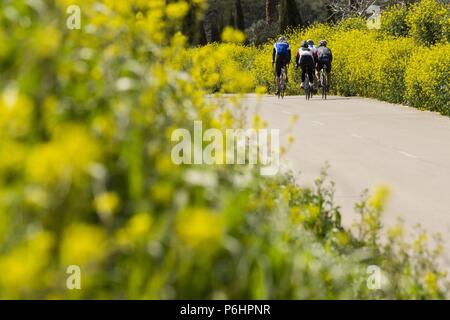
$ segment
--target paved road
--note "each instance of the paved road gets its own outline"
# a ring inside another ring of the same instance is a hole
[[[311,185],[326,161],[330,164],[330,179],[336,182],[336,202],[343,207],[344,223],[348,224],[356,217],[353,208],[365,188],[373,188],[381,184],[387,185],[391,190],[391,198],[384,217],[385,224],[389,225],[395,222],[397,217],[403,217],[409,227],[420,222],[428,231],[443,233],[448,253],[450,253],[450,118],[398,105],[387,104],[375,100],[358,98],[331,97],[326,102],[317,97],[308,102],[302,97],[287,97],[283,100],[268,96],[261,99],[249,95],[245,100],[251,113],[259,112],[272,128],[279,128],[282,135],[286,133],[290,117],[298,114],[299,120],[292,133],[297,140],[285,158],[290,166],[295,172],[302,171],[298,178],[299,185]]]

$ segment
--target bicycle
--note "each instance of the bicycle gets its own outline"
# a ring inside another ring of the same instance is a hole
[[[306,100],[310,100],[312,98],[313,94],[313,89],[310,84],[309,74],[307,73],[305,76],[304,88]]]
[[[286,69],[285,65],[281,70],[281,74],[277,82],[278,84],[278,99],[284,99],[285,92],[286,88],[286,82],[285,75]]]
[[[328,84],[327,73],[327,67],[328,66],[324,65],[320,73],[320,80],[322,95],[322,99],[327,99]]]

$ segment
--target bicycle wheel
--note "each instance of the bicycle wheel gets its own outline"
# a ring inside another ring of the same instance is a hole
[[[320,79],[322,95],[322,99],[326,99],[326,82],[325,73],[323,69],[321,70]]]
[[[283,67],[281,70],[281,74],[278,79],[279,86],[278,87],[278,98],[284,98],[285,82],[284,76],[285,72],[285,70]]]
[[[277,95],[278,99],[280,99],[281,85],[281,78],[279,77],[277,77]]]
[[[310,98],[310,90],[309,77],[307,73],[306,75],[304,84],[304,88],[306,100],[309,100]]]

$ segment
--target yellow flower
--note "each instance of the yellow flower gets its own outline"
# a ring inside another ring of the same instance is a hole
[[[183,211],[178,214],[176,220],[176,232],[182,242],[191,247],[197,249],[212,249],[216,247],[222,239],[224,232],[224,224],[222,216],[215,212],[205,208],[191,208]]]
[[[390,191],[388,187],[382,185],[377,187],[374,193],[371,197],[369,201],[369,205],[370,205],[377,210],[382,211],[383,211],[384,208],[388,200],[390,195]]]
[[[99,147],[83,127],[74,125],[66,125],[55,131],[54,137],[50,142],[40,145],[33,150],[27,160],[26,167],[26,173],[31,181],[46,186],[53,186],[63,182],[72,182],[76,183],[82,180],[86,175],[90,165],[98,159],[100,151]]]
[[[295,137],[294,136],[290,134],[289,136],[288,134],[288,143],[291,144],[295,142]]]
[[[36,33],[32,37],[33,49],[39,56],[46,57],[57,53],[58,48],[61,42],[61,36],[60,31],[56,28],[52,26],[48,26],[46,27],[37,29]]]
[[[292,207],[290,210],[290,218],[293,223],[296,223],[301,224],[305,220],[305,216],[302,212],[301,208],[299,207]]]
[[[226,27],[223,32],[222,35],[222,39],[224,42],[241,43],[245,41],[245,36],[242,32],[231,27]]]
[[[138,239],[146,236],[149,232],[153,222],[151,215],[148,213],[138,213],[132,217],[128,223],[127,227],[128,233],[132,239]]]
[[[401,225],[397,225],[388,229],[388,237],[391,239],[399,239],[403,238],[404,234],[404,230],[402,226]]]
[[[344,232],[341,231],[336,234],[336,239],[339,245],[343,247],[344,247],[348,244],[350,240],[348,234],[345,232]]]
[[[32,117],[33,107],[32,102],[25,96],[18,93],[16,89],[10,88],[12,89],[7,89],[1,94],[0,101],[0,137],[6,134],[8,136],[16,138],[17,137],[21,137],[27,135],[30,129]]]
[[[0,140],[0,171],[7,172],[16,172],[22,170],[24,161],[25,161],[27,153],[27,149],[26,145],[16,142],[13,140],[8,140]]]
[[[255,90],[255,93],[259,95],[262,95],[267,93],[267,88],[264,86],[257,86]]]
[[[319,206],[311,204],[309,206],[308,204],[307,211],[308,213],[310,218],[313,219],[313,220],[318,218],[320,214],[321,210]]]
[[[425,248],[428,242],[428,235],[425,233],[421,233],[414,242],[413,245],[413,249],[417,252],[422,252]]]
[[[133,215],[125,227],[119,230],[116,235],[116,239],[119,245],[124,246],[128,246],[132,244],[137,242],[141,242],[148,238],[153,222],[152,216],[148,212],[144,212]]]
[[[187,13],[189,9],[189,5],[185,2],[183,1],[179,1],[181,2],[172,3],[167,5],[166,10],[166,14],[169,19],[178,20],[183,18]]]
[[[172,184],[168,182],[161,182],[152,186],[151,192],[154,199],[157,203],[165,204],[169,202],[170,202],[171,199],[174,192]]]
[[[0,274],[2,275],[0,278],[0,287],[12,290],[29,290],[37,286],[37,284],[42,278],[45,266],[46,266],[50,257],[50,250],[54,242],[54,238],[50,233],[42,231],[38,233],[14,249],[6,255],[0,257]]]
[[[428,272],[425,276],[424,279],[425,287],[428,292],[432,295],[436,295],[437,294],[439,289],[438,286],[438,279],[436,274],[432,272]]]
[[[112,192],[105,192],[95,197],[94,201],[94,205],[96,210],[99,214],[106,215],[111,215],[115,213],[119,208],[120,203],[120,199],[118,195],[116,193]]]
[[[101,228],[91,225],[79,223],[72,225],[65,230],[62,242],[60,248],[60,252],[61,262],[63,266],[76,265],[82,266],[91,265],[101,262],[106,257],[107,251],[107,239],[105,233]]]

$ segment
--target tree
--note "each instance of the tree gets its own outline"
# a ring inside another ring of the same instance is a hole
[[[236,21],[235,23],[235,27],[240,30],[243,31],[245,30],[245,21],[242,7],[241,2],[241,0],[236,0],[235,3],[235,7],[236,13],[235,17]]]
[[[229,21],[228,26],[230,26],[234,28],[236,27],[236,22],[234,14],[234,12],[231,12]]]
[[[368,8],[373,5],[377,3],[377,0],[327,0],[328,7],[331,12],[334,19],[344,19],[353,16],[362,16],[366,15]]]
[[[266,21],[268,24],[272,24],[278,22],[279,15],[278,14],[278,10],[279,0],[266,0]]]
[[[205,24],[203,19],[200,24],[200,32],[199,45],[203,45],[202,46],[207,44],[207,38],[205,28]]]
[[[369,14],[368,10],[371,6],[376,5],[382,6],[384,7],[396,4],[399,4],[403,6],[407,6],[419,0],[326,0],[327,7],[331,14],[331,18],[335,20],[344,19],[348,17],[355,16],[365,16]]]
[[[294,26],[303,25],[303,22],[296,3],[295,0],[281,0],[279,10],[280,22],[279,20],[280,26],[280,31],[283,32],[290,26]]]
[[[213,42],[220,42],[221,38],[220,32],[218,26],[216,24],[212,24],[211,27],[211,36],[210,41]]]
[[[205,34],[203,22],[201,18],[203,17],[204,11],[201,6],[201,5],[190,0],[189,5],[189,10],[184,19],[182,25],[182,33],[187,37],[189,45],[196,45],[204,43],[204,38]],[[166,3],[170,3],[174,2],[174,0],[166,0]]]

